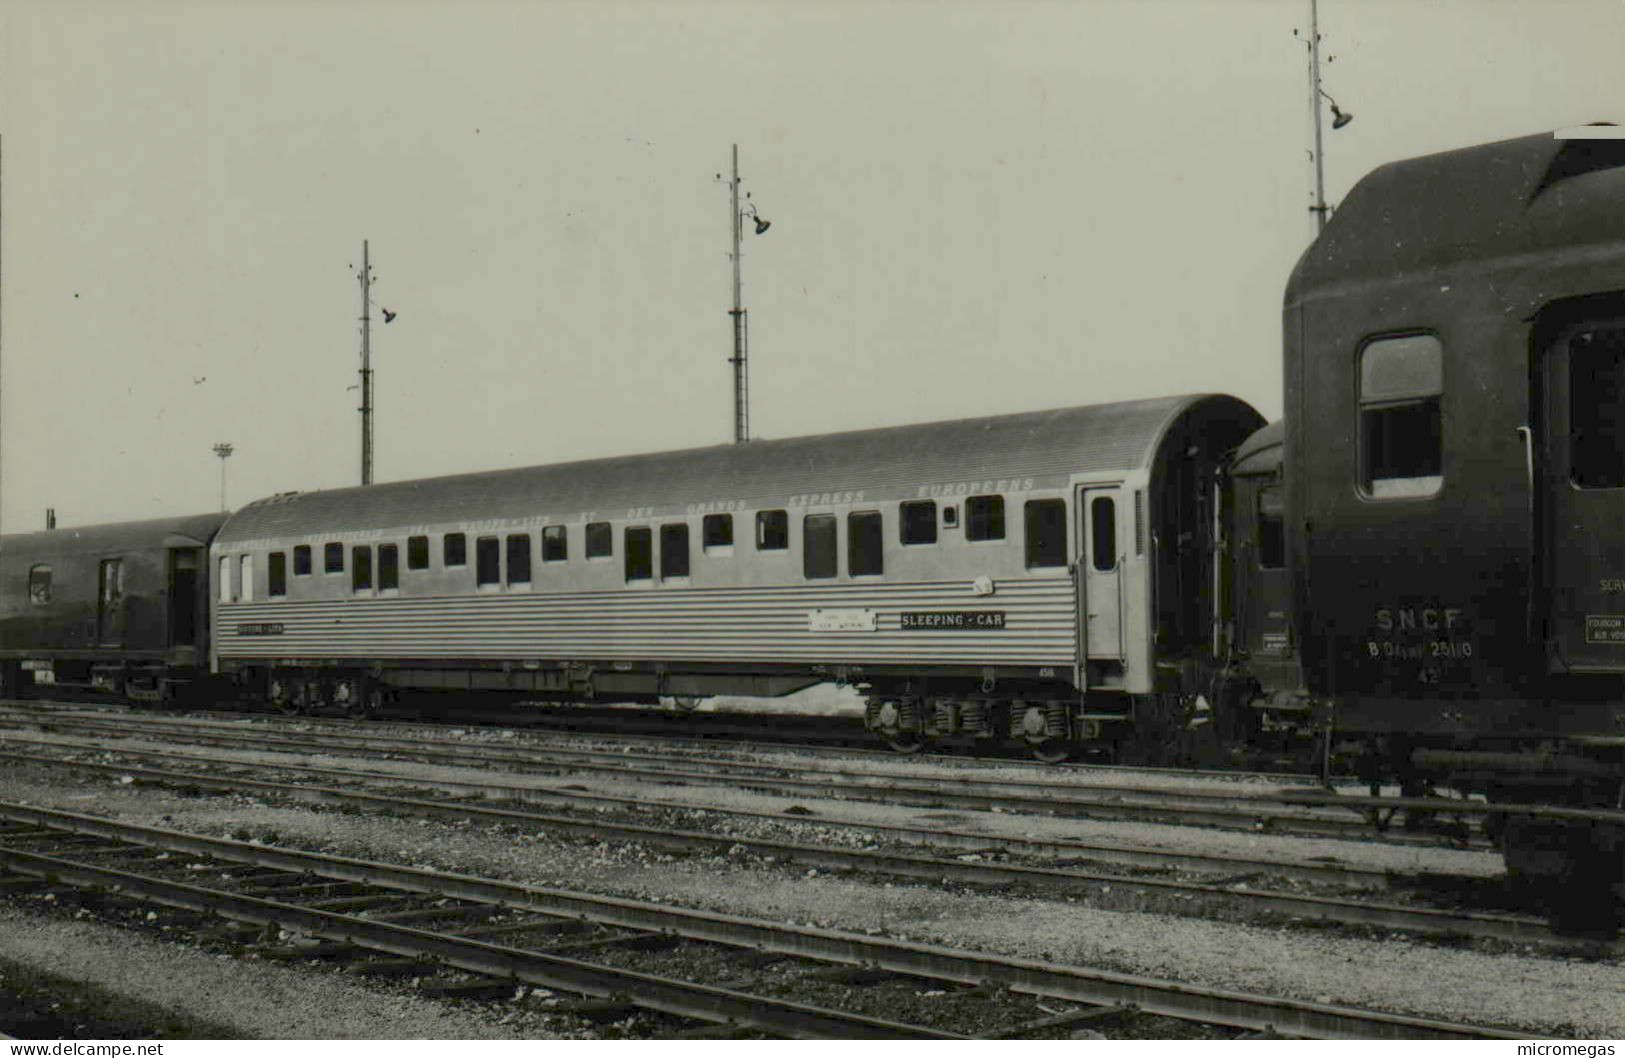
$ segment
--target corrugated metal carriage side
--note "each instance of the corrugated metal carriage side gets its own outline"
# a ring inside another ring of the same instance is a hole
[[[208,547],[226,516],[218,513],[10,534],[0,539],[0,682],[6,694],[28,693],[44,686],[99,690],[141,698],[163,698],[206,670],[209,631],[205,564]]]
[[[1261,420],[1235,398],[1195,395],[482,473],[270,498],[239,511],[214,543],[216,648],[220,670],[289,707],[337,701],[367,706],[402,688],[473,688],[550,698],[683,699],[721,693],[777,695],[830,679],[866,687],[872,724],[905,743],[936,733],[1071,739],[1092,731],[1083,691],[1095,690],[1107,717],[1127,716],[1126,696],[1151,693],[1167,680],[1158,663],[1206,643],[1209,612],[1174,600],[1207,577],[1214,467]]]

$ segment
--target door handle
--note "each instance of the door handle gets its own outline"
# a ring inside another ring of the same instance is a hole
[[[1521,437],[1523,441],[1526,466],[1526,483],[1530,493],[1532,511],[1532,501],[1534,485],[1533,449],[1532,438],[1532,428],[1527,425],[1516,426],[1516,431]]]
[[[1535,595],[1537,585],[1536,564],[1540,560],[1538,540],[1543,536],[1536,524],[1535,507],[1532,429],[1528,424],[1517,426],[1515,431],[1522,437],[1526,466],[1528,528],[1530,544],[1526,562],[1526,611],[1525,628],[1526,642],[1533,643],[1536,635],[1536,618]]]

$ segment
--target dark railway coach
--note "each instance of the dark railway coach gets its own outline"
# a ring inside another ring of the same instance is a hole
[[[45,685],[91,689],[151,700],[169,697],[200,674],[207,659],[208,595],[204,566],[208,548],[226,517],[225,513],[53,530],[0,537],[0,682],[8,695]]]
[[[1360,182],[1295,269],[1284,304],[1290,566],[1299,641],[1311,691],[1335,703],[1337,730],[1367,738],[1370,757],[1416,782],[1440,778],[1506,798],[1617,806],[1625,735],[1625,142],[1543,135],[1384,165]]]
[[[1187,659],[1212,653],[1218,468],[1261,418],[1235,398],[1199,395],[1010,415],[278,496],[252,504],[233,517],[213,545],[217,664],[251,691],[293,708],[340,703],[369,708],[400,689],[478,689],[565,700],[604,697],[635,701],[722,694],[779,695],[831,679],[866,689],[870,725],[904,747],[936,735],[1011,737],[1037,745],[1099,735],[1102,724],[1131,719],[1137,701],[1175,688]]]

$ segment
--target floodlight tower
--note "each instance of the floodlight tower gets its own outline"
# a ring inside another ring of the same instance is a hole
[[[229,443],[217,443],[213,445],[214,454],[220,459],[220,499],[221,511],[224,512],[228,510],[226,503],[226,461],[233,454],[234,446]]]

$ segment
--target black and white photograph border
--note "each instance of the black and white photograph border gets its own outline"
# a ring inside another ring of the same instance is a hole
[[[606,1041],[925,1039],[1222,1042],[1472,1039],[1517,1054],[1606,1054],[1625,1033],[1625,141],[1625,8],[1615,0],[1185,0],[736,2],[0,0],[0,1041],[120,1041],[126,1055],[198,1054],[259,1040]]]

